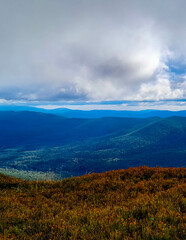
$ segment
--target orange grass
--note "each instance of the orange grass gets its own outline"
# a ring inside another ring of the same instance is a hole
[[[116,240],[130,239],[151,240],[172,240],[185,239],[185,198],[186,186],[185,181],[186,169],[182,168],[157,168],[139,167],[126,170],[111,171],[104,173],[87,175],[54,182],[24,181],[8,177],[4,175],[0,174],[0,239],[19,239],[50,240],[48,239],[99,240],[109,239]]]

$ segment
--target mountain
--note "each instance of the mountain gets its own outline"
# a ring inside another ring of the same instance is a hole
[[[185,239],[184,225],[185,209],[185,184],[186,170],[182,168],[153,168],[141,167],[139,168],[132,168],[125,170],[112,171],[100,174],[89,174],[84,176],[67,179],[60,181],[48,181],[44,182],[36,181],[24,181],[17,179],[8,177],[0,174],[0,208],[1,212],[0,217],[0,239],[36,239],[40,240],[53,239],[57,240],[78,239],[92,240],[99,239],[127,239],[150,240],[154,239],[163,240],[168,240]]]
[[[186,117],[186,111],[176,111],[156,110],[151,110],[131,111],[124,110],[120,111],[114,110],[89,110],[85,111],[81,110],[61,109],[60,108],[58,109],[49,110],[50,112],[51,113],[62,116],[70,118],[93,118],[112,117],[120,117],[124,118],[126,117],[135,118],[139,118],[158,117],[165,118],[173,116],[179,116]]]
[[[76,141],[85,140],[85,139],[101,137],[111,134],[115,134],[119,131],[129,132],[140,127],[157,120],[156,118],[142,119],[114,118],[86,119],[70,118],[70,119],[59,116],[52,114],[41,113],[37,112],[25,111],[20,112],[6,111],[0,111],[0,136],[1,134],[0,143],[0,147],[11,147],[34,146],[61,145],[72,143]]]
[[[158,117],[165,118],[169,117],[174,116],[186,117],[186,111],[178,111],[158,110],[154,110],[150,109],[146,110],[134,111],[120,110],[122,111],[114,110],[86,110],[88,111],[82,110],[74,110],[65,108],[47,109],[37,107],[25,106],[5,105],[0,105],[0,111],[13,111],[17,112],[26,111],[31,111],[45,113],[53,114],[69,118],[92,118],[113,117],[120,117],[124,118],[126,117],[135,118],[139,118]]]
[[[27,171],[50,172],[49,175],[56,174],[58,178],[81,175],[92,172],[101,172],[123,168],[125,169],[129,167],[145,165],[153,167],[159,166],[168,167],[186,167],[186,117],[152,118],[107,118],[89,119],[67,118],[51,114],[32,112],[27,111],[19,112],[0,112],[0,144],[1,148],[0,159],[0,167],[4,169],[8,168],[12,173],[12,169]]]

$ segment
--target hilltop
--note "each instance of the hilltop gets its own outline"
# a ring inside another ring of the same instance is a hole
[[[185,209],[185,185],[186,170],[183,168],[157,168],[139,167],[126,170],[120,170],[97,174],[83,175],[85,176],[71,178],[60,181],[49,181],[45,182],[31,181],[25,181],[8,177],[4,175],[0,174],[0,206],[1,210],[0,221],[0,239],[24,239],[45,240],[54,239],[58,240],[73,239],[84,240],[129,239],[150,240],[154,239],[159,240],[170,240],[185,239],[184,225]]]

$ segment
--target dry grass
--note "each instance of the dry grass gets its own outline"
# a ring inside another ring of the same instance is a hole
[[[172,240],[185,239],[184,225],[185,209],[185,200],[184,196],[186,188],[185,182],[186,169],[182,168],[157,168],[139,167],[126,170],[111,171],[106,173],[86,175],[81,177],[77,177],[54,182],[34,182],[24,181],[0,175],[0,239],[26,239],[43,240],[55,239],[57,240],[64,239],[106,240],[104,239],[121,240],[125,239],[154,240]]]

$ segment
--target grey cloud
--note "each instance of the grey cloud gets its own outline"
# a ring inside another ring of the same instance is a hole
[[[101,0],[62,0],[39,0],[26,1],[22,0],[0,0],[0,97],[9,100],[40,100],[57,101],[61,100],[84,101],[120,100],[147,99],[180,98],[186,96],[185,79],[170,71],[169,64],[170,59],[178,62],[179,58],[186,59],[186,26],[186,17],[185,12],[186,4],[185,0],[161,0]]]

